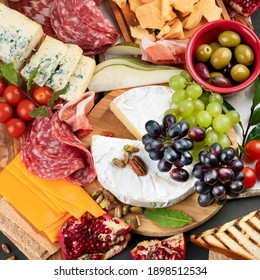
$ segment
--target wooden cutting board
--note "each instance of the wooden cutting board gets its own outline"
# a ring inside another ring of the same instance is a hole
[[[128,3],[127,3],[125,7],[121,9],[113,0],[108,0],[116,20],[121,31],[123,37],[126,42],[130,42],[135,40],[131,37],[130,26],[135,26],[139,25],[139,23],[136,17],[134,12],[130,10],[130,7]],[[231,19],[222,0],[216,0],[216,3],[222,10],[221,18],[227,20]],[[184,30],[185,39],[186,38],[190,38],[193,33],[200,27],[206,23],[208,22],[203,18],[200,22],[194,29],[190,30]]]

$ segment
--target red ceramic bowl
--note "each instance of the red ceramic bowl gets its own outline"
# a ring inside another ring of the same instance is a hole
[[[229,95],[244,89],[254,82],[254,81],[258,76],[260,72],[260,43],[259,39],[255,33],[250,29],[242,24],[235,21],[229,20],[217,20],[204,25],[195,32],[189,40],[186,50],[185,56],[186,64],[188,70],[192,76],[194,80],[200,84],[207,89],[224,95],[228,94]],[[195,70],[194,65],[195,65],[194,56],[195,51],[198,46],[205,43],[209,44],[217,40],[220,33],[227,30],[236,31],[241,37],[241,43],[244,43],[248,45],[253,49],[255,57],[254,64],[250,66],[251,70],[251,74],[249,78],[245,81],[239,84],[232,87],[224,88],[213,86],[209,84],[205,81],[199,77]]]

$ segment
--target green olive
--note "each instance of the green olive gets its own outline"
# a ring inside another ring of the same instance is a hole
[[[221,47],[214,52],[213,53],[210,59],[210,62],[212,66],[216,69],[221,69],[227,66],[229,62],[230,62],[232,57],[232,53],[231,50],[225,47]]]
[[[247,45],[243,44],[241,44],[237,46],[234,51],[234,55],[237,62],[243,64],[247,66],[251,65],[254,61],[254,53],[252,49],[252,48]]]
[[[213,51],[213,52],[217,50],[218,48],[222,47],[219,42],[212,42],[210,45]]]
[[[213,52],[212,47],[211,49],[210,45],[206,44],[201,44],[203,45],[198,46],[196,50],[195,51],[195,59],[199,62],[207,62],[210,58]]]
[[[225,47],[235,47],[240,44],[241,40],[241,38],[239,34],[233,31],[224,31],[219,35],[218,40],[221,45]]]
[[[240,83],[245,81],[246,80],[247,80],[250,75],[250,71],[249,71],[248,67],[242,64],[235,64],[237,65],[233,66],[230,73],[233,80]]]

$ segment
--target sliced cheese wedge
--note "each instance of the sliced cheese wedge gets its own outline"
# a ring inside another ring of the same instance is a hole
[[[108,189],[112,193],[122,202],[127,204],[144,207],[160,208],[169,206],[180,202],[194,192],[194,185],[195,179],[191,178],[188,182],[182,183],[177,182],[171,179],[168,172],[166,173],[159,172],[157,168],[157,162],[150,159],[148,154],[144,149],[142,142],[137,140],[122,139],[118,138],[93,135],[92,140],[91,149],[97,174],[98,180],[104,188]],[[139,147],[140,151],[137,153],[147,165],[148,174],[145,176],[137,176],[133,171],[129,165],[123,168],[116,167],[112,163],[112,159],[115,158],[122,159],[123,153],[124,153],[123,148],[125,144]],[[185,167],[188,172],[191,172],[192,166]]]

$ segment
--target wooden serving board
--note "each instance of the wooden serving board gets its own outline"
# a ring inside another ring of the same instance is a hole
[[[208,259],[211,260],[231,260],[231,259],[224,255],[220,253],[212,251],[209,251],[209,254]]]
[[[109,3],[114,14],[116,20],[121,31],[123,37],[126,42],[130,42],[135,40],[131,37],[130,26],[135,26],[139,25],[138,19],[136,17],[134,12],[130,10],[130,7],[128,3],[127,3],[125,7],[121,9],[113,0],[109,0]],[[208,22],[203,18],[200,22],[194,29],[190,30],[184,30],[184,34],[186,39],[190,38],[193,33],[200,27],[206,23]],[[230,19],[230,17],[222,0],[216,0],[217,5],[222,9],[222,13],[221,18],[226,20]]]

